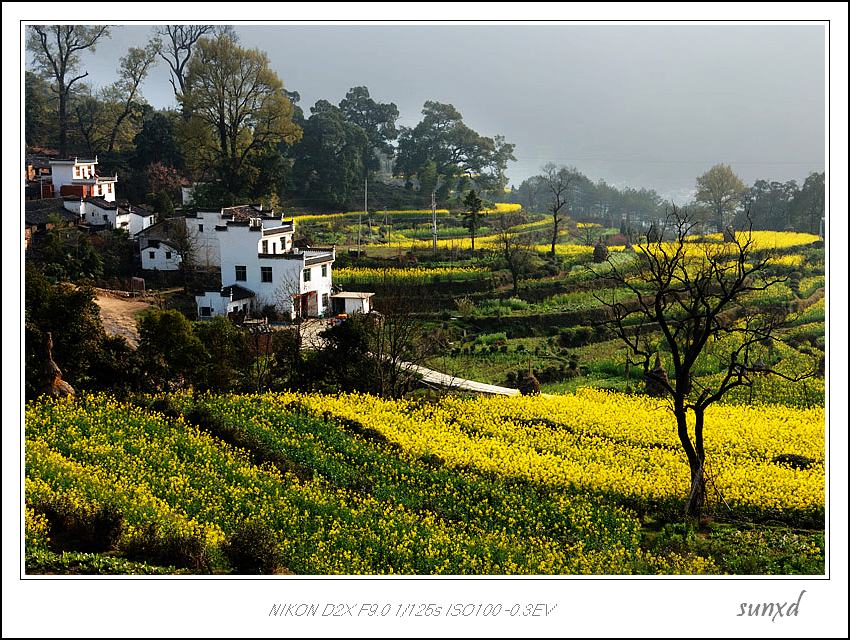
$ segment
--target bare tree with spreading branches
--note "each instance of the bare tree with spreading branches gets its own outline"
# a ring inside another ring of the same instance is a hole
[[[214,25],[166,25],[156,29],[156,36],[162,41],[162,45],[158,52],[160,56],[168,65],[171,71],[170,80],[175,96],[186,95],[186,85],[187,65],[192,55],[194,47],[198,40],[206,35],[214,33],[215,29]],[[187,105],[183,104],[183,117],[188,120],[191,113]]]
[[[674,207],[667,217],[663,230],[669,241],[658,239],[637,245],[635,260],[627,274],[609,255],[607,272],[589,267],[597,277],[631,293],[631,300],[612,301],[596,296],[608,309],[608,324],[629,349],[628,364],[642,366],[647,383],[667,397],[676,420],[677,434],[688,461],[690,472],[690,489],[686,505],[686,515],[699,516],[706,500],[706,482],[704,438],[704,418],[706,409],[736,387],[751,387],[756,376],[775,375],[791,381],[799,381],[814,374],[814,370],[798,375],[780,371],[763,359],[772,341],[781,340],[780,330],[787,325],[789,310],[786,305],[757,305],[751,297],[787,280],[786,276],[772,275],[773,254],[755,245],[750,224],[749,230],[719,242],[695,241],[692,232],[698,222],[689,212]],[[708,357],[721,363],[722,374],[710,383],[694,375]],[[663,350],[672,360],[672,380],[660,365],[660,354]],[[687,420],[689,411],[694,415],[693,435],[689,431]]]
[[[519,281],[530,270],[534,257],[532,249],[534,234],[517,228],[522,221],[522,216],[506,214],[500,214],[495,221],[496,241],[500,253],[511,275],[513,294],[517,294]]]
[[[89,75],[87,71],[74,77],[80,63],[80,52],[86,50],[94,51],[99,41],[110,36],[109,26],[57,25],[35,25],[28,28],[26,47],[34,55],[34,63],[43,77],[53,80],[51,90],[57,95],[58,101],[59,145],[59,153],[62,158],[67,155],[68,109],[73,85]]]
[[[579,182],[581,175],[575,170],[549,163],[543,167],[543,177],[548,193],[548,208],[553,218],[553,228],[550,254],[554,256],[561,223],[564,219],[565,209],[569,203],[573,188]]]

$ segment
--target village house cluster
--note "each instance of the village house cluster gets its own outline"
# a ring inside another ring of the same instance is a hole
[[[177,271],[191,263],[193,268],[219,271],[221,287],[195,296],[198,319],[233,314],[255,316],[273,308],[276,314],[291,318],[318,317],[371,311],[372,293],[336,291],[332,283],[332,270],[336,255],[335,247],[310,247],[294,242],[295,223],[257,204],[208,209],[187,209],[157,221],[152,211],[116,200],[117,176],[104,177],[97,173],[98,160],[28,158],[26,169],[25,243],[28,247],[33,234],[47,230],[58,223],[84,227],[94,232],[108,228],[125,230],[136,243],[143,272]]]

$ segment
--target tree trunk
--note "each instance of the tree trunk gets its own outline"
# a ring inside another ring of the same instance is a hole
[[[698,516],[702,509],[705,497],[705,485],[703,471],[704,454],[700,458],[689,436],[687,427],[686,412],[683,400],[675,399],[674,404],[674,411],[677,423],[677,433],[688,460],[691,481],[690,490],[687,498],[686,511],[686,516]]]
[[[705,455],[703,443],[704,408],[695,408],[695,453],[696,457],[695,464],[690,464],[691,478],[691,486],[687,508],[687,515],[697,517],[701,514],[705,502],[706,494],[705,477],[704,473]]]
[[[560,221],[557,214],[553,214],[553,233],[550,252],[553,257],[555,254],[555,247],[557,240],[559,223]]]
[[[65,88],[60,82],[59,91],[58,118],[59,122],[59,156],[63,159],[67,157],[67,93]]]

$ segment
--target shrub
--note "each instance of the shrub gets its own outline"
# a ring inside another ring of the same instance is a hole
[[[518,383],[518,389],[522,395],[540,395],[540,383],[533,373],[524,373]]]
[[[562,329],[559,335],[559,341],[562,347],[579,347],[590,343],[594,335],[594,328],[583,326],[579,326]]]
[[[274,572],[280,564],[280,555],[275,534],[267,525],[254,522],[247,522],[240,526],[223,548],[225,556],[236,571],[241,574],[269,574]]]
[[[89,552],[103,552],[115,549],[124,531],[125,525],[124,516],[116,506],[110,504],[82,507],[77,507],[69,500],[60,499],[50,503],[41,505],[37,509],[42,512],[49,523],[50,537],[61,549]]]
[[[490,346],[494,345],[499,346],[507,343],[507,338],[505,332],[497,332],[499,333],[487,334],[482,335],[476,338],[475,344]]]
[[[604,244],[600,242],[595,245],[593,253],[593,263],[600,263],[605,262],[608,258],[609,254],[609,250]]]
[[[124,551],[129,559],[138,559],[159,565],[171,565],[190,569],[194,573],[209,573],[211,568],[209,550],[205,542],[197,535],[189,533],[163,532],[154,525],[148,525],[141,533],[130,541]]]

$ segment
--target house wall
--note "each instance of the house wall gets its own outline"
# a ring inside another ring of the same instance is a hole
[[[52,180],[55,189],[59,189],[64,185],[68,185],[72,184],[74,172],[74,164],[70,163],[51,163],[52,175]]]
[[[317,314],[321,315],[329,312],[328,305],[323,304],[323,294],[330,296],[332,280],[331,260],[326,263],[326,276],[321,275],[321,265],[311,265],[311,281],[304,282],[304,254],[299,255],[299,259],[285,258],[260,257],[263,239],[269,243],[269,252],[272,253],[272,242],[277,248],[276,253],[285,253],[280,247],[291,246],[291,232],[264,236],[259,229],[253,229],[247,226],[228,225],[226,230],[219,230],[217,234],[220,246],[222,285],[238,284],[256,293],[256,304],[258,308],[268,305],[275,305],[281,313],[293,313],[292,296],[316,291],[318,302]],[[272,282],[262,282],[262,267],[271,267]],[[245,266],[245,280],[236,281],[236,265]],[[277,220],[265,221],[270,228],[280,224]],[[288,303],[288,308],[280,308]]]
[[[203,318],[224,315],[228,314],[228,308],[231,302],[229,298],[222,297],[218,291],[213,292],[207,292],[203,295],[195,296],[197,309],[198,318]],[[207,307],[211,308],[211,316],[201,316],[201,307]]]
[[[115,182],[111,181],[109,182],[102,182],[92,185],[92,195],[96,197],[101,197],[108,202],[114,202],[116,198],[116,186]]]
[[[81,200],[67,200],[63,202],[64,208],[69,211],[78,215],[83,218],[86,210],[85,207],[85,202]]]
[[[158,247],[149,246],[141,250],[141,256],[142,268],[148,270],[175,271],[179,269],[182,259],[176,249],[165,244],[161,243]],[[166,253],[170,253],[171,257],[166,257]]]
[[[155,215],[140,215],[134,212],[130,212],[129,217],[129,223],[128,230],[131,236],[136,234],[152,225],[155,219]]]
[[[195,247],[193,259],[197,265],[208,267],[221,266],[221,258],[219,246],[219,240],[215,229],[216,225],[221,224],[220,211],[199,211],[196,217],[186,217],[187,231]]]
[[[370,299],[350,298],[344,298],[344,312],[349,315],[359,313],[369,313],[370,309]]]
[[[59,195],[63,197],[68,196],[76,196],[80,198],[85,198],[90,196],[90,190],[89,185],[83,184],[68,184],[66,185],[62,185],[59,189]]]

